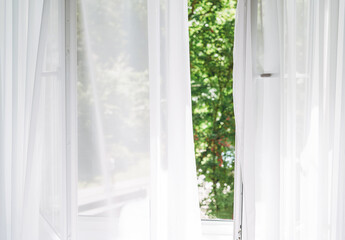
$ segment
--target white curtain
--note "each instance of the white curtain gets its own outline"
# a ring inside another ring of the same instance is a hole
[[[0,0],[0,240],[66,239],[67,234],[66,223],[66,187],[65,136],[64,129],[65,119],[64,110],[65,104],[64,87],[65,83],[64,60],[64,1],[52,0]]]
[[[200,220],[193,141],[191,111],[191,97],[189,67],[187,1],[183,0],[79,0],[78,7],[78,166],[79,171],[78,198],[78,239],[151,240],[200,239]]]
[[[234,95],[236,118],[236,155],[243,183],[242,240],[292,240],[336,240],[345,239],[345,109],[344,58],[345,2],[341,0],[322,0],[318,1],[306,0],[243,0],[238,2],[235,40]],[[242,211],[236,211],[239,217]]]
[[[47,240],[52,239],[109,240],[137,240],[200,239],[201,231],[192,130],[188,38],[187,1],[158,0],[82,0],[78,2],[77,11],[73,12],[73,4],[66,6],[64,0],[0,0],[0,180],[0,240]],[[78,69],[73,69],[73,59],[78,56]],[[73,52],[73,38],[77,41],[77,49]],[[77,25],[73,26],[73,13],[77,19]],[[74,71],[78,71],[78,79],[73,79]],[[74,121],[78,121],[78,128],[73,130]],[[73,92],[73,83],[77,84],[77,90]],[[72,172],[77,161],[78,169]],[[73,160],[73,152],[78,152]]]

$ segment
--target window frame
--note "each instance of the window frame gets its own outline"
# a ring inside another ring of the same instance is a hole
[[[77,130],[77,51],[77,24],[76,20],[77,14],[77,0],[65,0],[65,72],[66,110],[66,178],[67,192],[66,196],[67,200],[67,240],[77,240],[77,233],[73,230],[77,229],[77,190],[78,168],[78,153]]]

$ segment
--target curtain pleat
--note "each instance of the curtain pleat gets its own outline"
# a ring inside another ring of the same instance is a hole
[[[151,150],[151,157],[152,171],[151,182],[153,190],[151,210],[153,223],[152,230],[154,239],[201,239],[200,211],[198,205],[198,198],[197,185],[195,173],[196,169],[194,153],[192,119],[189,58],[188,23],[187,14],[187,1],[155,1],[149,0],[149,52],[150,102]]]
[[[236,114],[237,128],[236,133],[237,143],[236,156],[242,171],[244,194],[243,239],[295,239],[320,239],[335,240],[344,239],[344,200],[345,195],[344,140],[345,136],[344,111],[344,39],[345,15],[344,1],[312,1],[259,0],[255,1],[244,1],[238,8],[237,16],[248,15],[249,19],[238,18],[237,28],[241,27],[244,21],[250,24],[245,27],[252,34],[249,40],[236,31],[235,37],[236,49],[243,49],[253,45],[253,50],[248,56],[240,52],[235,52],[234,86],[235,104],[239,118]],[[245,61],[253,64],[240,64]],[[251,217],[252,222],[244,221]],[[251,142],[245,138],[256,139]],[[252,166],[245,165],[249,161]],[[253,94],[247,95],[248,90]]]
[[[64,70],[64,51],[63,46],[59,44],[64,37],[61,26],[64,26],[63,10],[65,5],[60,1],[50,0],[40,0],[36,1],[26,0],[0,0],[1,12],[0,24],[1,28],[0,89],[1,100],[0,141],[0,161],[1,167],[0,204],[1,208],[0,239],[8,240],[37,239],[53,239],[53,234],[64,239],[66,229],[60,228],[66,221],[66,217],[63,213],[66,209],[66,186],[61,185],[63,176],[58,167],[63,165],[63,159],[56,157],[58,152],[64,152],[64,145],[58,144],[62,136],[58,134],[49,134],[45,125],[61,134],[65,130],[59,118],[59,123],[53,120],[49,115],[64,116],[64,111],[62,97],[63,88],[53,87],[53,91],[47,93],[47,86],[59,86],[64,80],[64,73],[58,73]],[[53,148],[48,147],[49,139],[54,139]],[[54,169],[54,174],[49,176],[45,173]],[[55,193],[47,192],[46,188],[56,192]],[[42,226],[42,221],[50,223]],[[56,164],[47,165],[49,161]]]

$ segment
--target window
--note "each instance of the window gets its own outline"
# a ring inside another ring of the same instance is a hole
[[[77,18],[78,74],[77,94],[78,98],[78,226],[80,239],[109,239],[113,237],[117,239],[150,239],[150,122],[149,109],[150,99],[149,90],[147,2],[140,0],[132,1],[79,1]],[[236,2],[225,0],[219,5],[208,5],[207,1],[198,3],[194,8],[199,10],[193,13],[191,8],[189,13],[190,29],[190,45],[194,134],[197,164],[199,174],[202,226],[204,237],[212,239],[231,239],[233,227],[234,169],[234,121],[232,101],[232,62],[231,53],[233,44],[234,22]],[[206,41],[213,36],[214,41]],[[217,16],[211,22],[212,16]],[[206,51],[200,52],[201,47]]]

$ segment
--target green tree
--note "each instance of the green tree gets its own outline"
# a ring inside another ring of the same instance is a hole
[[[233,59],[232,57],[234,33],[236,0],[189,0],[189,20],[191,76],[192,92],[193,122],[196,158],[197,167],[199,176],[203,176],[206,182],[212,183],[212,189],[207,198],[201,200],[201,206],[207,206],[207,213],[210,217],[231,219],[233,214],[234,163],[235,126],[232,91],[232,79]]]

